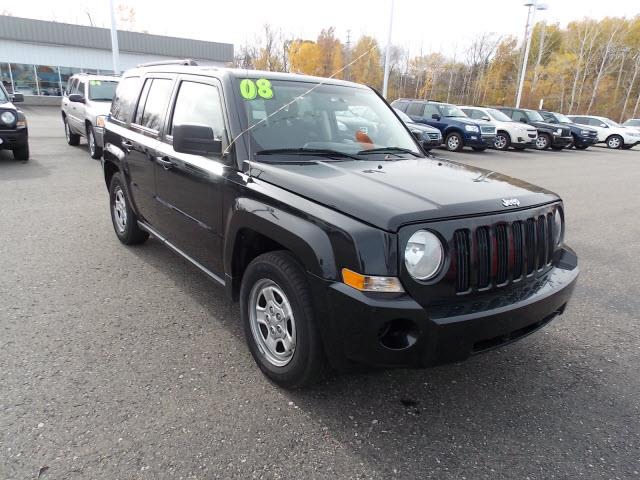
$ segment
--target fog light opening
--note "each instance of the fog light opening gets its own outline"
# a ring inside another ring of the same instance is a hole
[[[393,350],[403,350],[411,347],[416,343],[419,335],[418,327],[413,321],[406,319],[394,319],[384,324],[384,325],[379,332],[379,341],[383,347]]]

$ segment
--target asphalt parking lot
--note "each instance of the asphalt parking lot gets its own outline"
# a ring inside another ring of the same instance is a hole
[[[10,153],[0,153],[0,479],[107,479],[304,478],[573,479],[577,478],[640,479],[640,147],[626,152],[595,148],[586,151],[438,153],[444,157],[514,175],[558,192],[565,200],[568,242],[579,254],[582,273],[574,298],[565,314],[538,333],[505,348],[473,358],[464,363],[424,370],[402,370],[335,376],[309,391],[287,392],[272,386],[256,368],[243,339],[237,305],[227,302],[221,289],[154,239],[135,249],[121,246],[112,230],[99,162],[90,159],[85,148],[67,146],[57,108],[25,108],[30,122],[32,159],[26,163],[14,161]]]

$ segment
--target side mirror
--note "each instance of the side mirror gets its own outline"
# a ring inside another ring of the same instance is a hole
[[[487,121],[491,121],[491,118],[487,115],[485,115],[481,117],[483,121],[484,120]]]
[[[24,95],[21,93],[14,93],[11,97],[12,102],[15,103],[19,103],[24,102]]]
[[[215,140],[213,131],[211,127],[200,125],[175,125],[173,128],[173,147],[176,152],[199,155],[218,154],[222,154],[222,141]]]
[[[69,100],[70,102],[79,103],[85,103],[85,97],[80,94],[74,93],[76,94],[73,94],[69,95]]]
[[[608,125],[604,123],[601,123],[599,126],[602,128],[608,128]]]
[[[431,118],[437,121],[440,121],[441,120],[441,116],[438,114],[434,114],[436,113],[432,114]]]
[[[519,121],[522,123],[528,124],[526,123],[528,123],[528,119],[524,117],[521,117]]]

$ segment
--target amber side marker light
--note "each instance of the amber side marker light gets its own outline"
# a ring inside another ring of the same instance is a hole
[[[404,291],[399,279],[395,277],[373,276],[363,275],[343,267],[342,272],[343,283],[356,289],[361,291],[378,292],[391,292],[400,293]]]

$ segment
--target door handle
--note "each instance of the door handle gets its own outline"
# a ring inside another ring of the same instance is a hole
[[[169,157],[165,156],[156,156],[156,161],[166,170],[167,170],[171,169],[174,165],[174,163],[169,160]]]
[[[129,141],[125,140],[123,140],[121,144],[124,147],[128,149],[133,148],[133,143]]]

